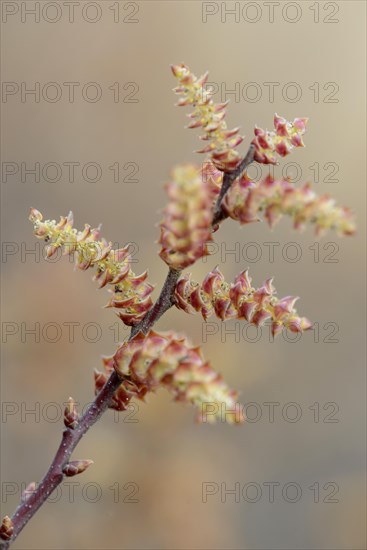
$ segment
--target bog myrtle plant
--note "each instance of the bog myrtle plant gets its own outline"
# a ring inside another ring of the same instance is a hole
[[[307,182],[303,187],[296,187],[287,179],[275,179],[269,176],[255,184],[245,172],[250,163],[275,164],[294,149],[302,147],[308,119],[296,117],[291,123],[276,114],[274,118],[274,129],[270,131],[255,127],[253,139],[246,154],[242,156],[237,148],[243,140],[238,128],[228,129],[225,117],[228,102],[216,104],[205,86],[208,73],[198,79],[185,64],[171,66],[179,85],[174,90],[179,97],[178,106],[191,107],[189,128],[200,128],[205,146],[197,152],[207,155],[201,165],[185,164],[174,167],[167,188],[168,201],[160,227],[160,257],[168,265],[168,274],[156,301],[152,300],[154,286],[148,280],[147,272],[137,275],[132,270],[128,247],[116,250],[102,237],[100,228],[93,229],[87,224],[81,231],[75,228],[72,213],[58,221],[45,219],[39,211],[32,207],[30,215],[36,237],[45,241],[48,258],[60,252],[74,257],[77,266],[82,270],[92,269],[99,287],[108,287],[110,295],[107,307],[115,309],[122,323],[132,328],[129,338],[120,344],[114,354],[103,359],[103,369],[94,373],[96,398],[83,415],[79,416],[74,400],[70,398],[65,409],[62,440],[46,475],[39,484],[33,482],[27,487],[13,516],[4,516],[0,530],[1,548],[6,549],[64,478],[81,474],[92,464],[92,460],[70,460],[71,454],[83,436],[108,408],[125,411],[131,399],[144,400],[147,394],[163,387],[171,393],[175,401],[195,406],[198,421],[216,422],[225,408],[225,421],[238,425],[244,421],[243,408],[237,404],[237,392],[229,388],[222,378],[205,358],[200,347],[192,345],[187,338],[172,331],[161,333],[151,328],[167,310],[174,307],[187,313],[200,313],[205,320],[214,315],[223,321],[230,319],[241,319],[258,326],[269,320],[274,337],[285,328],[295,333],[311,329],[311,322],[297,313],[295,305],[298,298],[292,296],[278,297],[271,278],[256,288],[247,270],[240,272],[231,283],[227,281],[217,266],[200,283],[184,270],[209,253],[208,245],[224,220],[228,218],[243,224],[256,222],[264,218],[272,228],[283,215],[291,216],[296,230],[313,223],[318,236],[331,228],[341,235],[352,235],[355,231],[353,216],[347,208],[338,207],[329,195],[318,196]]]

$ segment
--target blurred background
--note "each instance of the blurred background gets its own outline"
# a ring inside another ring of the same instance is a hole
[[[357,214],[358,232],[355,237],[339,239],[333,232],[317,240],[311,227],[303,233],[293,232],[290,219],[283,219],[271,233],[266,223],[242,227],[228,220],[217,234],[212,256],[192,267],[198,281],[218,263],[228,281],[248,266],[255,285],[273,275],[279,296],[299,295],[298,310],[317,324],[296,342],[282,336],[272,343],[266,326],[260,333],[237,322],[203,324],[201,318],[171,309],[155,328],[184,331],[240,394],[250,421],[241,426],[195,424],[193,410],[174,403],[164,390],[135,405],[126,416],[108,412],[81,442],[73,456],[95,460],[86,473],[70,480],[33,519],[14,544],[14,549],[365,549],[365,271],[365,2],[204,2],[195,1],[83,2],[71,5],[60,2],[2,2],[2,292],[2,465],[2,514],[12,514],[26,483],[41,480],[60,441],[63,404],[71,394],[82,408],[94,397],[93,369],[102,367],[101,356],[111,354],[128,333],[111,310],[102,309],[108,294],[97,290],[91,272],[74,272],[68,258],[50,263],[42,259],[43,243],[36,242],[27,216],[32,205],[53,220],[73,209],[76,227],[103,224],[103,236],[120,245],[131,243],[136,274],[148,269],[157,294],[167,271],[157,254],[158,224],[166,199],[163,187],[174,164],[200,161],[198,131],[185,129],[187,109],[176,109],[170,64],[184,62],[198,75],[209,69],[216,101],[232,100],[227,115],[229,128],[240,125],[246,141],[239,147],[245,152],[252,138],[254,124],[272,129],[274,111],[291,120],[298,116],[310,117],[305,149],[295,151],[274,169],[277,176],[285,172],[298,182],[314,181],[317,193],[331,193],[340,204],[350,206]],[[252,166],[248,173],[255,178],[266,175],[269,168]]]

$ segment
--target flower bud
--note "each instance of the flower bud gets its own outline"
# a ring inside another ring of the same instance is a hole
[[[86,460],[77,460],[69,462],[63,469],[63,473],[68,477],[72,477],[79,474],[84,472],[93,462],[93,461],[88,459]]]
[[[13,534],[14,528],[13,523],[10,517],[9,516],[5,516],[2,521],[2,523],[0,527],[0,539],[6,541],[10,540]]]
[[[77,427],[78,423],[79,416],[77,412],[75,402],[70,396],[64,410],[64,423],[67,428],[74,429]]]

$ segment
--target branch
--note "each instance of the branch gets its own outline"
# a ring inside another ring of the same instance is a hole
[[[149,330],[167,310],[171,308],[174,304],[173,296],[176,285],[181,273],[181,270],[177,270],[170,268],[159,297],[154,305],[147,313],[140,323],[132,328],[130,338],[134,337],[139,332],[146,334]]]
[[[213,220],[212,224],[214,228],[223,220],[229,216],[225,213],[222,208],[222,202],[227,192],[232,184],[237,178],[241,176],[247,167],[252,163],[254,159],[255,149],[254,145],[251,144],[246,155],[239,165],[234,171],[230,172],[225,172],[223,178],[223,182],[220,193],[218,197],[216,205],[214,211]]]
[[[25,496],[16,510],[9,524],[9,519],[5,520],[0,528],[0,550],[7,550],[22,530],[50,495],[62,482],[66,474],[65,471],[72,453],[81,439],[108,408],[114,393],[122,383],[122,378],[114,371],[102,389],[80,419],[75,429],[69,427],[64,430],[61,442],[47,473],[36,489],[26,499]],[[158,299],[139,324],[132,328],[129,339],[133,338],[138,332],[148,333],[150,329],[168,309],[174,305],[174,293],[177,282],[181,274],[181,270],[177,270],[170,268]],[[227,217],[221,206],[223,198],[232,184],[243,172],[254,159],[254,148],[252,144],[245,157],[235,171],[224,174],[222,187],[215,207],[212,224],[213,228],[221,221]]]
[[[11,519],[10,539],[0,541],[0,550],[7,550],[22,530],[50,495],[62,482],[65,475],[64,470],[68,463],[72,453],[84,435],[100,418],[107,409],[114,393],[122,383],[122,378],[114,371],[102,389],[80,419],[75,429],[66,428],[63,433],[61,442],[54,458],[47,473],[34,492],[29,495],[27,499],[23,498],[23,502],[19,505]],[[141,330],[145,335],[158,319],[173,305],[172,296],[181,272],[170,269],[158,300],[139,324],[132,329],[129,340]],[[7,537],[6,533],[0,527],[0,537]]]
[[[55,456],[47,473],[34,492],[33,492],[19,505],[11,519],[12,523],[12,532],[10,540],[1,541],[0,546],[1,550],[6,550],[9,546],[14,541],[25,526],[51,494],[58,486],[62,482],[65,475],[64,470],[73,451],[83,436],[90,428],[102,415],[108,407],[110,401],[113,394],[120,384],[123,379],[114,371],[105,385],[79,421],[75,429],[68,428],[64,430],[61,442]]]

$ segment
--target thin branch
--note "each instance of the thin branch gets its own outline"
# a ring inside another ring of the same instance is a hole
[[[250,145],[250,146],[246,155],[237,168],[233,172],[224,173],[223,182],[220,193],[218,197],[214,212],[212,225],[214,227],[228,216],[223,210],[222,204],[224,197],[234,181],[241,176],[248,166],[252,163],[254,159],[255,149],[254,145]]]
[[[139,332],[146,334],[153,325],[164,313],[174,305],[173,295],[179,277],[181,273],[181,270],[177,270],[170,268],[159,297],[154,305],[147,313],[141,322],[136,326],[132,328],[130,339]]]
[[[47,473],[36,489],[28,495],[28,498],[24,497],[11,519],[12,523],[12,533],[10,539],[0,541],[0,550],[7,550],[22,530],[50,495],[62,482],[65,475],[63,470],[68,463],[72,453],[81,439],[108,408],[114,393],[122,383],[122,379],[115,370],[102,389],[80,419],[75,429],[67,428],[63,431],[62,440]],[[170,268],[158,299],[139,324],[131,329],[129,340],[139,332],[148,333],[150,329],[168,309],[174,305],[174,291],[182,270]],[[222,208],[223,198],[235,179],[239,177],[253,160],[255,148],[251,145],[245,157],[235,171],[224,174],[222,188],[215,207],[212,224],[213,228],[221,221],[227,217]]]
[[[13,530],[10,540],[0,541],[0,550],[7,550],[22,530],[50,495],[62,482],[65,476],[63,469],[68,463],[72,453],[84,435],[103,414],[107,409],[114,393],[121,384],[122,378],[114,370],[106,383],[80,419],[75,429],[66,428],[63,433],[61,442],[48,471],[34,492],[21,502],[11,519],[13,524]],[[170,269],[157,301],[140,323],[132,329],[129,340],[140,331],[146,334],[155,323],[173,304],[172,297],[178,279],[180,275],[180,271]]]
[[[63,480],[64,476],[63,469],[68,464],[71,454],[83,436],[90,428],[102,415],[108,407],[113,394],[120,385],[122,380],[118,374],[114,371],[105,385],[80,419],[75,429],[66,428],[63,433],[62,440],[49,469],[47,473],[34,492],[30,493],[28,498],[24,498],[11,519],[13,524],[13,532],[10,540],[6,541],[1,541],[0,546],[1,550],[6,550],[14,541],[25,526],[49,496],[58,486]]]

